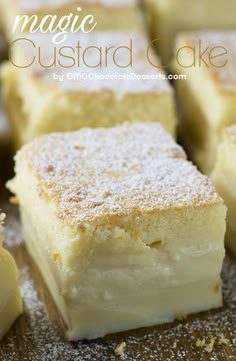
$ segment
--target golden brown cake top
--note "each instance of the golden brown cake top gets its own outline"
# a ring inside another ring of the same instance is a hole
[[[229,127],[224,130],[224,135],[231,140],[231,141],[236,142],[236,124],[233,125]]]
[[[147,51],[149,43],[146,36],[143,32],[121,31],[97,32],[98,31],[87,34],[67,34],[67,38],[64,43],[55,45],[52,40],[52,35],[39,33],[31,34],[27,33],[25,37],[35,43],[35,48],[27,41],[20,42],[14,47],[16,54],[23,53],[25,58],[24,64],[31,64],[33,57],[36,56],[34,63],[25,69],[26,75],[32,74],[35,80],[46,82],[65,91],[78,91],[82,90],[95,91],[102,89],[114,90],[122,96],[125,93],[151,92],[156,93],[172,92],[172,89],[164,73],[161,69],[160,61],[151,50],[147,58]],[[55,72],[59,76],[63,76],[63,81],[55,80],[54,77]],[[69,57],[60,57],[60,50],[63,46],[63,54]],[[40,47],[40,62],[39,64],[37,53]],[[160,68],[151,65],[148,59],[159,66]],[[54,66],[55,53],[56,51],[56,61]],[[53,66],[46,68],[49,64],[53,64]],[[78,54],[78,40],[80,49]]]
[[[76,0],[14,0],[17,6],[21,11],[22,12],[26,12],[26,13],[43,9],[43,10],[47,9],[50,10],[54,8],[58,8],[63,6],[67,6],[68,8],[68,13],[70,10],[69,5],[81,7],[88,5],[91,5],[108,7],[133,6],[137,5],[137,0],[80,0],[82,1]]]
[[[17,167],[20,171],[23,164],[27,165],[37,179],[39,194],[54,202],[58,217],[75,228],[83,227],[88,223],[97,223],[113,219],[113,217],[171,210],[179,210],[184,208],[211,205],[221,201],[209,179],[201,174],[186,158],[184,151],[173,140],[166,132],[159,123],[137,123],[135,124],[126,124],[113,128],[84,129],[71,133],[56,133],[43,136],[22,148],[17,154]]]
[[[236,31],[200,31],[198,32],[184,32],[179,34],[176,42],[178,49],[182,46],[188,46],[184,51],[193,54],[193,47],[195,50],[195,60],[196,62],[193,68],[199,68],[199,59],[202,67],[214,82],[218,90],[223,92],[236,93]],[[209,56],[213,58],[209,62]],[[228,52],[224,54],[225,50]]]

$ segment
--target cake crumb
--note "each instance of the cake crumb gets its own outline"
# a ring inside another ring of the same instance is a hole
[[[85,146],[81,145],[75,145],[74,149],[77,150],[85,150]]]
[[[177,329],[178,331],[183,328],[183,324],[181,322],[177,327]]]
[[[55,169],[53,165],[49,164],[45,169],[45,171],[51,173],[52,171],[53,173]]]
[[[221,282],[219,281],[217,281],[214,286],[214,291],[215,293],[219,293],[221,286]]]
[[[115,349],[115,355],[121,358],[121,360],[125,360],[126,359],[125,354],[126,342],[122,342],[118,344]]]
[[[220,345],[228,345],[229,343],[229,339],[228,339],[222,334],[221,333],[218,343]]]
[[[11,204],[15,205],[19,205],[19,201],[17,196],[12,196],[12,198],[11,196],[9,200]]]
[[[209,342],[205,347],[205,350],[209,353],[211,353],[213,350],[215,342],[215,340],[212,336]]]
[[[52,258],[53,262],[56,262],[54,263],[58,262],[61,256],[60,252],[56,252],[52,254]]]
[[[196,347],[201,348],[205,346],[205,339],[200,340],[199,338],[196,342]]]

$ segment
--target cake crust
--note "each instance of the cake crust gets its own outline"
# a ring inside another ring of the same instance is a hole
[[[150,123],[144,124],[138,123],[133,125],[125,124],[116,128],[108,129],[101,128],[93,130],[86,128],[74,133],[57,133],[44,136],[25,146],[18,154],[18,164],[21,164],[21,160],[26,161],[31,170],[38,180],[38,185],[41,195],[46,197],[56,205],[58,217],[75,228],[83,227],[87,223],[94,224],[123,215],[158,212],[173,210],[180,210],[186,207],[203,207],[223,202],[217,194],[211,182],[208,178],[200,174],[192,164],[186,161],[186,157],[183,151],[162,128],[158,123]]]

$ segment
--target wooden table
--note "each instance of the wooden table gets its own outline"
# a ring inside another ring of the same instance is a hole
[[[223,273],[224,285],[224,307],[218,310],[192,316],[184,320],[169,324],[156,327],[137,330],[110,336],[96,341],[71,343],[65,341],[63,332],[64,326],[52,299],[36,266],[26,251],[22,236],[17,207],[9,204],[6,198],[0,206],[7,215],[5,227],[5,245],[15,257],[20,270],[20,281],[22,293],[24,300],[24,313],[17,321],[10,332],[0,344],[0,361],[92,361],[105,361],[120,360],[121,358],[116,356],[114,351],[119,342],[126,342],[126,348],[125,352],[126,360],[149,361],[156,360],[175,361],[180,360],[189,361],[214,360],[219,361],[236,360],[236,260],[231,257],[227,256],[225,261]],[[210,350],[213,342],[212,352]]]

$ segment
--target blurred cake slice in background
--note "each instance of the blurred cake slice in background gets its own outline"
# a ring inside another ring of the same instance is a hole
[[[169,322],[179,316],[219,307],[222,303],[220,276],[224,254],[224,242],[226,209],[209,179],[203,175],[187,160],[184,152],[158,122],[127,124],[113,128],[86,128],[70,133],[56,133],[42,136],[22,148],[16,156],[16,177],[7,185],[18,197],[27,247],[43,275],[58,308],[67,326],[68,340],[89,339],[103,336],[110,333]]]
[[[95,32],[77,37],[77,35],[69,35],[65,46],[60,54],[61,46],[55,46],[51,37],[37,33],[33,35],[27,34],[27,41],[23,41],[13,50],[16,58],[13,65],[9,63],[3,66],[2,71],[3,93],[5,104],[14,134],[15,143],[17,147],[29,141],[38,135],[55,131],[71,131],[86,126],[112,126],[127,121],[133,122],[140,121],[160,121],[171,134],[175,135],[176,118],[174,96],[173,91],[163,71],[151,65],[148,61],[146,54],[148,42],[142,32]],[[160,63],[153,52],[149,52],[149,57],[160,67]],[[23,66],[31,63],[34,58],[33,64],[21,70],[17,65]],[[40,60],[37,53],[40,47]],[[35,47],[28,40],[34,41]],[[61,56],[63,51],[65,56]]]
[[[7,251],[3,249],[2,240],[3,242],[3,228],[2,224],[5,217],[5,215],[1,213],[0,216],[0,340],[3,338],[19,315],[22,313],[22,304],[18,282],[18,272],[13,258]]]
[[[44,17],[48,15],[56,16],[58,18],[54,22],[53,28],[58,24],[62,26],[63,29],[68,22],[67,18],[63,23],[59,20],[64,16],[72,14],[79,17],[76,23],[76,29],[80,25],[84,18],[89,15],[93,16],[97,24],[95,30],[116,30],[120,29],[125,30],[136,29],[140,29],[144,27],[143,20],[138,0],[52,0],[1,0],[0,5],[3,27],[9,40],[12,40],[16,35],[21,33],[22,27],[25,21],[24,16],[28,16],[29,20],[23,31],[27,31],[34,22],[34,16],[37,15],[37,21],[35,22],[35,26],[39,26]],[[23,17],[16,29],[15,36],[12,31],[15,23],[16,16],[21,16]],[[90,24],[87,20],[85,28],[86,31],[90,30],[94,22]],[[49,18],[45,24],[48,26]]]
[[[215,185],[219,193],[223,198],[228,208],[227,219],[226,246],[232,251],[236,254],[236,125],[226,128],[223,134],[223,138],[222,142],[218,148],[217,159],[215,167],[212,176]]]
[[[197,0],[192,1],[186,0],[144,0],[147,13],[148,22],[151,30],[152,38],[158,40],[156,44],[164,64],[169,66],[174,53],[173,54],[174,41],[176,34],[181,31],[188,31],[208,29],[229,30],[234,30],[236,27],[234,15],[236,11],[236,4],[234,0]]]
[[[180,123],[179,127],[181,140],[191,158],[205,174],[210,174],[215,163],[217,147],[221,139],[222,131],[225,127],[229,126],[236,122],[236,32],[214,32],[202,31],[204,32],[182,33],[177,37],[175,46],[176,54],[179,49],[178,58],[173,61],[173,71],[187,76],[187,80],[177,81],[177,95],[180,111]]]

